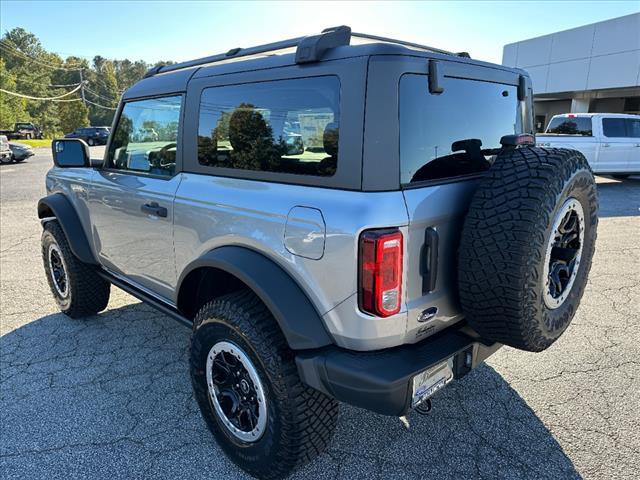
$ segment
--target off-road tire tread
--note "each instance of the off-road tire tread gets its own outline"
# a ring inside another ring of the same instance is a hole
[[[535,323],[526,320],[540,314],[541,293],[538,283],[543,272],[540,268],[546,247],[545,233],[550,224],[558,197],[571,177],[583,169],[590,173],[581,177],[589,191],[589,203],[596,206],[592,211],[585,205],[585,220],[592,223],[594,245],[597,222],[597,191],[589,165],[582,154],[573,150],[530,147],[517,149],[499,155],[474,194],[462,231],[459,250],[458,281],[461,306],[470,325],[484,338],[529,351],[542,351],[557,339],[542,335]],[[569,322],[584,291],[584,284],[574,286],[577,301],[568,309]],[[584,251],[580,267],[589,272],[593,253]]]
[[[67,267],[67,274],[71,290],[71,301],[68,307],[61,311],[71,318],[79,318],[94,315],[103,310],[107,307],[110,295],[110,282],[99,276],[94,267],[79,260],[72,252],[65,234],[57,220],[51,220],[44,225],[44,232],[50,232],[55,239],[62,253]],[[55,287],[47,268],[48,261],[46,248],[43,242],[42,253],[46,277],[52,292],[56,297]]]
[[[278,458],[268,470],[262,469],[248,472],[261,479],[277,479],[286,477],[298,467],[311,461],[325,450],[331,441],[337,421],[339,408],[338,402],[322,393],[303,384],[298,374],[293,351],[288,346],[284,336],[272,315],[262,301],[250,290],[241,290],[224,296],[205,304],[199,311],[195,318],[191,346],[194,351],[192,356],[192,374],[196,366],[193,361],[200,353],[201,344],[194,340],[199,326],[205,321],[212,318],[223,319],[226,325],[231,326],[257,353],[272,383],[275,395],[286,410],[282,412],[281,418],[285,433],[283,443],[277,454]],[[206,386],[194,380],[193,385],[200,395],[208,395]],[[209,419],[205,416],[210,429],[213,427]],[[274,400],[268,397],[267,402]]]

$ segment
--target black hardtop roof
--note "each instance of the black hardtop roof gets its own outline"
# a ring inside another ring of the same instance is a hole
[[[379,55],[403,55],[453,61],[527,74],[522,70],[472,59],[465,52],[455,53],[409,42],[364,34],[351,33],[349,27],[337,27],[323,31],[320,35],[298,38],[245,49],[233,49],[226,53],[166,66],[153,67],[144,78],[125,91],[122,98],[126,99],[182,92],[186,90],[190,78],[197,78],[296,65],[357,57]],[[328,47],[318,46],[318,39],[337,31],[341,34],[340,39],[329,38]],[[373,43],[350,45],[351,37],[365,39]],[[312,45],[306,49],[308,56],[301,55],[301,48],[305,48],[305,42]]]

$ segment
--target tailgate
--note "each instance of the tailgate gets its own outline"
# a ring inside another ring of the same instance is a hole
[[[457,293],[457,253],[464,217],[470,201],[479,180],[460,182],[415,189],[405,190],[404,195],[409,217],[407,256],[411,261],[407,262],[406,283],[406,297],[408,316],[406,341],[412,343],[420,340],[462,319]]]

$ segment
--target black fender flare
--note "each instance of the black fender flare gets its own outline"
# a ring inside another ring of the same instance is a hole
[[[60,224],[66,236],[67,240],[74,255],[82,262],[89,264],[98,265],[77,213],[73,205],[65,195],[61,193],[53,193],[39,200],[38,205],[38,218],[44,219],[52,216],[56,218]]]
[[[212,250],[190,263],[180,276],[178,283],[178,292],[189,273],[201,267],[211,267],[222,270],[236,277],[249,287],[264,303],[273,315],[285,337],[290,348],[294,350],[314,349],[333,344],[332,339],[326,330],[322,318],[303,290],[290,275],[272,260],[257,252],[248,248],[237,246],[224,246]]]

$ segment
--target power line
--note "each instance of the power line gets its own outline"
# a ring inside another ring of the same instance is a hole
[[[120,99],[118,98],[109,98],[97,93],[97,92],[94,91],[85,86],[84,89],[87,93],[88,92],[97,97],[110,102],[116,100],[116,101]]]
[[[113,110],[114,111],[118,109],[116,108],[108,107],[88,100],[85,98],[84,100],[85,102],[95,106],[98,107],[109,110]]]
[[[18,97],[33,100],[54,100],[62,98],[70,95],[76,92],[82,88],[82,83],[74,89],[68,92],[58,96],[50,97],[36,97],[22,94],[15,92],[13,92],[0,88],[0,92],[1,92]]]
[[[17,79],[16,77],[16,82],[28,83],[29,84],[47,87],[48,88],[60,88],[75,87],[79,85],[79,83],[69,84],[45,84],[37,82],[35,82],[23,79],[18,77]]]
[[[72,68],[57,66],[34,58],[27,55],[22,52],[15,50],[15,51],[10,49],[2,43],[0,43],[0,48],[4,48],[6,53],[10,53],[14,55],[33,62],[40,65],[56,70],[77,71],[82,70],[82,68],[78,69],[79,68]]]
[[[91,68],[84,67],[82,64],[73,64],[70,66],[80,66],[80,68],[69,68],[69,64],[63,67],[54,65],[29,56],[26,54],[14,48],[9,47],[0,40],[0,47],[4,48],[9,53],[22,57],[22,58],[52,69],[55,69],[69,71],[74,71],[91,70]],[[100,84],[108,89],[112,88],[104,82],[96,78],[93,81]],[[125,90],[116,90],[121,94]],[[99,75],[97,70],[95,72],[96,76]]]
[[[0,47],[4,48],[11,53],[15,53],[24,57],[31,60],[38,62],[42,62],[48,65],[54,67],[58,66],[51,63],[34,57],[24,52],[18,48],[8,43],[7,40],[0,39]],[[78,63],[71,64],[67,64],[65,67],[68,69],[73,69],[70,67],[76,67],[85,68],[84,64]],[[54,51],[50,53],[55,53]]]
[[[99,84],[108,89],[109,89],[113,88],[111,87],[104,82],[105,81],[98,80],[98,78],[96,78],[92,80],[88,80],[89,83],[93,82],[92,81]],[[116,90],[118,93],[119,94],[123,93],[125,90],[125,89],[120,90],[116,85]],[[92,74],[93,72],[96,76],[98,75],[97,71],[93,71]]]

